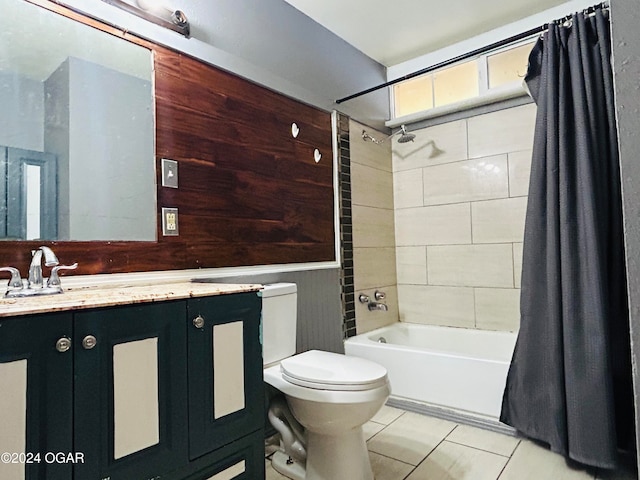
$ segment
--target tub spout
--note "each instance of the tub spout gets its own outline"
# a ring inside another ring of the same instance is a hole
[[[377,311],[375,310],[384,311],[388,311],[388,307],[386,304],[378,302],[370,302],[369,301],[368,306],[369,311]]]

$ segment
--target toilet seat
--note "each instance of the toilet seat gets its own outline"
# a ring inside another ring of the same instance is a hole
[[[312,350],[282,360],[280,367],[282,378],[292,384],[313,389],[337,391],[366,391],[386,386],[388,382],[386,369],[380,365],[365,359],[328,352]]]

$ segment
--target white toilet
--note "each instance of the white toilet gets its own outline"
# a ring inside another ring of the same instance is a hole
[[[284,394],[287,406],[274,402],[270,410],[269,418],[275,417],[275,426],[289,445],[296,439],[295,446],[285,453],[276,451],[273,461],[274,468],[284,475],[297,480],[374,480],[361,426],[372,418],[385,402],[390,393],[386,369],[378,364],[364,359],[315,350],[295,355],[297,292],[295,283],[267,284],[262,292],[263,302],[262,324],[263,336],[264,381]],[[288,418],[287,405],[295,419]],[[297,422],[305,428],[302,434]]]

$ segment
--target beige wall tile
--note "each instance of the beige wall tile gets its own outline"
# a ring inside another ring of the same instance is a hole
[[[394,214],[393,210],[353,205],[352,210],[353,234],[353,239],[354,247],[391,247],[395,246],[394,231]]]
[[[543,479],[564,480],[593,480],[594,475],[584,470],[571,468],[562,456],[552,452],[546,448],[537,445],[527,440],[522,440],[516,449],[513,455],[500,476],[500,480],[539,480]]]
[[[421,246],[417,247],[396,247],[396,260],[397,282],[405,284],[427,284],[426,255],[426,247]]]
[[[398,285],[398,300],[400,321],[415,323],[452,326],[473,328],[475,326],[474,297],[473,288],[448,287],[409,285]]]
[[[355,297],[356,301],[356,333],[361,334],[398,322],[399,318],[398,305],[398,297],[396,285],[381,285],[365,289],[356,289]],[[367,305],[359,302],[358,297],[360,293],[367,294],[373,302],[374,290],[380,290],[386,294],[386,299],[381,302],[388,306],[388,311],[369,311]]]
[[[428,246],[427,251],[427,270],[429,285],[453,286],[500,287],[514,287],[513,272],[513,256],[511,244],[487,244],[485,245],[451,246]]]
[[[472,223],[473,243],[495,243],[522,242],[524,235],[524,225],[527,201],[527,197],[512,198],[477,202],[471,203],[472,213]]]
[[[352,162],[351,167],[352,197],[352,205],[359,205],[390,209],[394,207],[392,174],[378,169],[362,165]]]
[[[487,430],[466,425],[458,425],[456,428],[446,439],[448,441],[488,451],[497,454],[510,457],[520,441],[519,438],[494,432]]]
[[[401,144],[394,140],[392,146],[393,168],[394,172],[463,160],[467,158],[467,127],[465,119],[422,129],[410,132],[416,135],[415,141]],[[432,140],[439,150],[434,151]]]
[[[415,466],[421,461],[452,431],[456,424],[451,422],[410,412],[407,412],[371,439],[367,444],[370,451],[408,463]]]
[[[468,126],[469,158],[476,158],[531,149],[533,144],[536,108],[534,103],[498,111],[474,117],[467,119]]]
[[[361,248],[354,248],[354,283],[356,290],[371,288],[382,285],[394,285],[396,282],[396,265],[395,250],[393,247]]]
[[[393,173],[393,191],[395,208],[403,208],[423,206],[423,181],[421,169],[415,169]]]
[[[529,182],[530,176],[532,150],[524,150],[526,151],[512,152],[508,154],[509,176],[510,197],[524,196],[528,195]]]
[[[523,249],[523,243],[513,243],[513,252],[514,274],[514,284],[516,288],[520,288],[521,286],[522,265]]]
[[[391,170],[391,142],[386,142],[381,145],[376,144],[370,141],[366,141],[362,139],[362,131],[364,130],[373,137],[381,140],[387,137],[387,134],[378,131],[357,122],[351,120],[349,126],[350,152],[350,156],[352,164],[355,162],[363,165],[390,172]]]
[[[471,230],[470,207],[468,203],[405,209],[396,210],[396,241],[399,246],[437,245],[448,244],[466,244],[471,243]]]
[[[495,480],[502,470],[507,462],[508,458],[464,445],[444,441],[408,476],[406,480]]]
[[[520,311],[520,289],[507,289],[475,288],[476,327],[480,329],[510,331],[517,331],[519,327]]]
[[[508,172],[506,155],[495,156],[430,167],[423,169],[424,205],[437,205],[462,202],[503,198],[508,197]]]

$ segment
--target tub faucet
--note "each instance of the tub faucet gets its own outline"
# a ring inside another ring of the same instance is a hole
[[[29,270],[28,283],[28,288],[42,288],[43,284],[42,267],[41,263],[43,253],[45,260],[45,266],[50,267],[58,266],[59,262],[56,256],[50,248],[42,245],[39,249],[32,252],[33,255]]]
[[[388,311],[388,307],[386,304],[378,302],[370,302],[369,301],[368,306],[369,311],[377,311],[375,310],[384,311]]]

